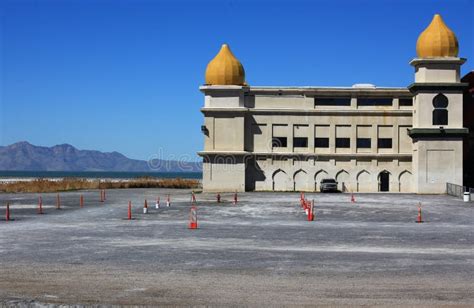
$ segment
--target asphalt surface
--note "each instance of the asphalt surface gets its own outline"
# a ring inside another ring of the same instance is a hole
[[[107,190],[107,200],[101,204],[98,191],[60,193],[61,210],[55,208],[56,194],[42,194],[44,215],[37,215],[38,194],[0,194],[0,305],[35,306],[60,304],[77,305],[223,305],[270,306],[320,305],[445,306],[474,306],[474,203],[466,203],[449,196],[426,196],[395,194],[355,194],[356,202],[351,204],[349,194],[307,194],[306,198],[316,200],[315,221],[309,222],[300,206],[298,193],[240,193],[238,204],[232,204],[232,194],[222,194],[223,203],[217,203],[214,194],[197,194],[198,230],[191,230],[187,228],[191,197],[189,190],[154,189]],[[12,221],[5,222],[5,202],[10,203]],[[128,200],[133,204],[133,220],[126,220]],[[423,224],[416,223],[419,201],[422,205]],[[148,199],[149,213],[145,215],[142,211],[144,199]],[[171,207],[165,207],[166,194],[171,194]],[[161,198],[161,209],[155,209],[156,196]],[[79,195],[84,194],[84,208],[79,207]]]

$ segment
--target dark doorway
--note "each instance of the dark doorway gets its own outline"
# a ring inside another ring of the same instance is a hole
[[[384,192],[389,191],[389,172],[385,171],[384,171],[379,174],[380,181],[380,191]]]

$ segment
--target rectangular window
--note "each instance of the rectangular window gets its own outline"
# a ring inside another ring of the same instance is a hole
[[[357,152],[362,153],[366,153],[370,152],[371,148],[371,140],[373,133],[373,127],[370,125],[357,125],[356,130],[356,147]]]
[[[357,148],[371,148],[371,139],[369,138],[357,138]]]
[[[395,127],[391,126],[382,125],[377,127],[378,132],[377,135],[377,147],[379,152],[383,153],[390,152],[388,151],[392,149],[392,139],[394,136],[394,128]]]
[[[448,111],[447,109],[435,108],[433,111],[433,115],[432,124],[435,125],[440,125],[440,126],[444,125],[448,125]]]
[[[287,138],[285,137],[273,137],[272,140],[272,146],[273,148],[278,147],[287,147]]]
[[[411,98],[399,98],[399,106],[413,106],[413,99]]]
[[[315,98],[315,106],[350,106],[351,102],[351,98],[349,97],[341,97],[339,98]]]
[[[378,138],[378,148],[392,148],[392,138]]]
[[[336,138],[336,148],[350,148],[350,138]]]
[[[315,138],[315,147],[318,148],[329,148],[329,138]]]
[[[302,137],[294,137],[293,141],[294,147],[308,147],[308,138]]]
[[[358,106],[392,106],[392,103],[393,99],[391,98],[358,98],[357,101]]]

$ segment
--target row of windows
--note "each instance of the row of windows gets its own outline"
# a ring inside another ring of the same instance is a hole
[[[444,95],[440,93],[434,97],[433,102],[433,108],[432,121],[433,125],[448,125],[448,112],[447,108],[449,103],[448,98]],[[351,97],[339,97],[337,98],[315,98],[315,106],[351,106]],[[393,102],[393,98],[357,98],[357,106],[392,106]],[[399,98],[399,106],[413,106],[413,98]]]
[[[315,106],[351,106],[351,97],[339,97],[337,98],[315,98]],[[393,98],[389,97],[384,98],[357,98],[357,106],[393,106]],[[399,106],[413,106],[413,102],[412,98],[399,98]]]
[[[377,138],[377,147],[379,148],[392,149],[392,138]],[[272,147],[287,147],[287,137],[272,137]],[[293,140],[293,146],[295,147],[304,148],[308,147],[308,138],[302,137],[295,137]],[[357,148],[371,148],[371,138],[357,138],[356,143]],[[350,138],[336,138],[336,142],[335,144],[336,148],[350,148]],[[316,148],[329,148],[329,138],[315,138],[314,143]]]

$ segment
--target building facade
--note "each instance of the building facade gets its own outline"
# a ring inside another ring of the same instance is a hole
[[[460,67],[466,60],[458,57],[458,43],[454,34],[444,23],[439,15],[435,15],[432,22],[420,36],[417,43],[417,57],[409,63],[415,68],[415,82],[408,87],[392,88],[377,87],[369,84],[359,84],[349,87],[263,87],[246,85],[244,67],[234,56],[227,45],[223,45],[219,53],[208,65],[206,72],[206,84],[200,88],[205,97],[203,109],[204,124],[201,128],[204,135],[204,150],[198,153],[203,157],[203,189],[209,191],[319,191],[321,179],[335,178],[341,191],[366,192],[388,191],[392,192],[445,193],[447,182],[463,185],[463,147],[468,131],[463,120],[463,91],[468,87],[460,79]]]

